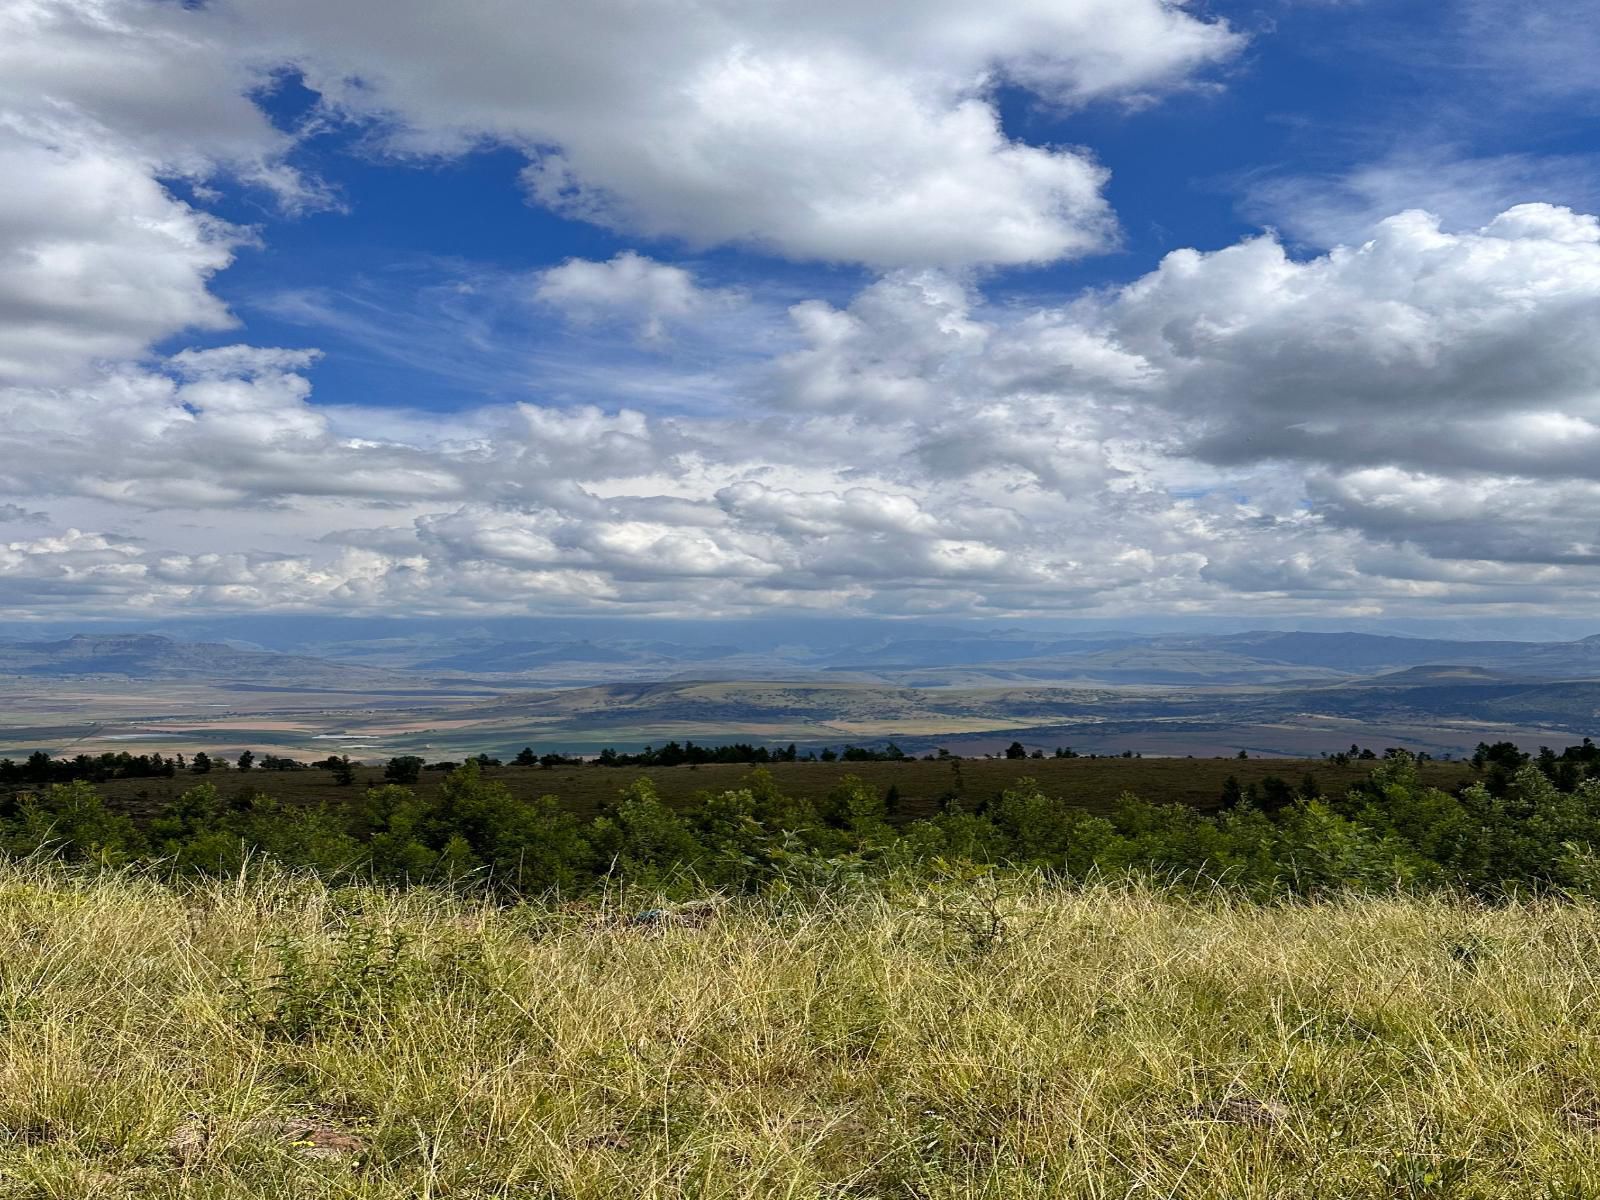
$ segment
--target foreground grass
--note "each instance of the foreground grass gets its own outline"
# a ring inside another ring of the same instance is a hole
[[[1589,904],[1525,903],[1493,908],[1451,899],[1359,898],[1273,907],[1122,885],[1061,892],[1024,881],[997,893],[981,882],[823,902],[734,902],[634,923],[631,905],[496,910],[427,891],[334,890],[289,878],[204,885],[182,892],[134,877],[79,879],[45,868],[0,868],[0,1197],[815,1197],[1583,1197],[1600,1195],[1600,910]]]

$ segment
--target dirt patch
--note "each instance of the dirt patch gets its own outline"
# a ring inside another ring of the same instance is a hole
[[[194,1166],[215,1152],[240,1141],[272,1143],[301,1159],[335,1161],[357,1158],[367,1150],[367,1142],[358,1135],[328,1120],[315,1117],[255,1117],[229,1128],[217,1121],[192,1115],[173,1134],[168,1143],[168,1152],[182,1167]]]

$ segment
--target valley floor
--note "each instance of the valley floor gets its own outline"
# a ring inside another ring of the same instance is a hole
[[[0,1197],[411,1198],[420,1197],[1162,1197],[1205,1198],[1582,1197],[1600,1190],[1600,912],[1590,902],[1482,904],[1448,898],[1363,897],[1268,905],[1125,886],[1049,889],[1024,876],[912,885],[830,900],[783,894],[638,914],[648,900],[618,897],[564,908],[482,906],[428,890],[335,889],[278,876],[175,888],[131,876],[81,877],[25,864],[0,871]]]
[[[439,681],[419,677],[334,687],[314,683],[134,679],[116,676],[45,679],[0,676],[0,756],[19,760],[40,749],[59,757],[110,752],[206,754],[234,759],[245,749],[311,762],[339,753],[370,763],[409,753],[437,762],[477,755],[508,757],[527,744],[539,751],[592,755],[607,747],[625,751],[682,740],[812,748],[897,744],[917,756],[944,748],[967,757],[1002,752],[1013,740],[1048,754],[1059,746],[1104,756],[1197,757],[1245,751],[1256,757],[1317,757],[1360,745],[1403,748],[1437,758],[1468,756],[1479,742],[1513,741],[1525,749],[1570,744],[1592,730],[1600,704],[1600,685],[1593,682],[1441,682],[1433,671],[1426,686],[1380,686],[1381,681],[1353,681],[1336,687],[1216,685],[1127,687],[1089,684],[959,688],[778,681],[658,681],[534,691],[512,679]]]

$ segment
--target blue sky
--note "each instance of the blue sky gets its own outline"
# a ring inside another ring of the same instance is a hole
[[[1115,102],[1064,110],[1019,87],[999,88],[993,98],[1008,136],[1027,143],[1085,145],[1111,173],[1105,192],[1120,220],[1119,244],[1105,253],[1012,269],[985,281],[997,295],[1055,299],[1082,289],[1124,283],[1151,269],[1167,251],[1181,247],[1220,248],[1256,232],[1275,215],[1252,200],[1251,187],[1261,181],[1358,168],[1407,129],[1399,109],[1423,110],[1442,126],[1451,122],[1446,96],[1472,84],[1449,65],[1408,66],[1399,38],[1436,36],[1433,6],[1398,3],[1386,6],[1221,4],[1207,10],[1253,36],[1249,50],[1212,76],[1216,89],[1132,111]],[[279,301],[286,292],[349,296],[347,315],[359,320],[375,303],[414,313],[429,287],[443,287],[478,272],[536,271],[575,257],[601,260],[632,249],[668,261],[692,261],[703,278],[843,299],[870,280],[871,272],[848,262],[821,263],[615,231],[529,204],[516,178],[527,160],[516,150],[490,144],[464,155],[423,162],[400,162],[370,152],[370,128],[340,124],[298,146],[292,161],[333,189],[342,208],[287,217],[256,190],[234,183],[210,209],[265,235],[212,285],[261,342],[316,345],[327,353],[316,374],[319,399],[359,404],[376,390],[404,387],[406,402],[431,408],[482,402],[482,383],[451,370],[420,378],[411,362],[374,362],[375,347],[310,317],[286,316]],[[260,101],[277,126],[290,131],[314,116],[317,96],[287,72]],[[1532,140],[1520,129],[1517,146],[1582,147],[1582,128],[1571,141],[1552,132]],[[1503,131],[1480,130],[1474,139],[1492,154]],[[186,332],[170,341],[174,349],[196,343]],[[201,340],[226,345],[232,330]],[[1468,158],[1472,149],[1459,143],[1451,151]]]
[[[0,14],[0,264],[0,437],[0,620],[308,614],[361,616],[851,616],[1305,621],[1579,619],[1592,608],[1600,561],[1600,240],[1596,111],[1600,16],[1577,0],[1169,3],[1164,0],[889,0],[870,9],[826,1],[473,2],[445,19],[422,1],[10,0]]]

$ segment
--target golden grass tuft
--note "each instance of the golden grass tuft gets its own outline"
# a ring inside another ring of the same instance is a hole
[[[1587,903],[1524,902],[1494,908],[1455,898],[1353,898],[1271,906],[1129,884],[1060,891],[1023,878],[1003,887],[913,885],[827,904],[731,900],[685,921],[630,922],[639,904],[497,909],[425,890],[338,889],[275,875],[178,889],[129,874],[91,879],[26,865],[0,869],[0,1197],[346,1198],[829,1197],[1578,1197],[1600,1195],[1600,910]]]

